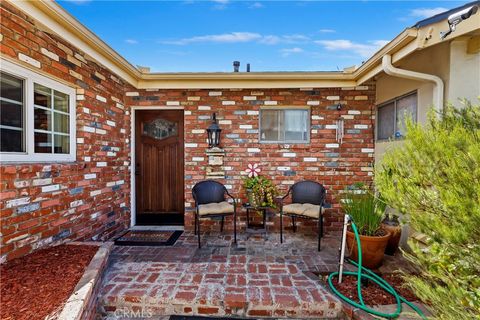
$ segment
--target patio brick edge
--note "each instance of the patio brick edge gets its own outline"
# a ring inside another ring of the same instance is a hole
[[[98,297],[98,293],[101,287],[102,279],[108,263],[109,256],[113,246],[113,242],[105,242],[100,244],[93,242],[73,242],[68,245],[95,245],[100,247],[85,270],[83,275],[77,284],[73,292],[68,299],[58,317],[58,320],[81,320],[94,319],[96,313],[96,309]]]

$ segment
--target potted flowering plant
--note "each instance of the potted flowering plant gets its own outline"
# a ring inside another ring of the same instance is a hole
[[[255,207],[266,207],[275,208],[276,206],[274,201],[275,197],[278,193],[277,189],[271,180],[263,176],[259,175],[261,171],[257,163],[253,164],[249,164],[246,171],[248,175],[244,180],[244,187],[246,191],[249,204]]]

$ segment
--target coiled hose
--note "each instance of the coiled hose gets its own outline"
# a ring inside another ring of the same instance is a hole
[[[357,244],[358,256],[358,263],[349,259],[348,261],[357,267],[357,272],[346,271],[342,273],[345,275],[357,276],[357,290],[359,302],[353,301],[338,291],[333,284],[333,278],[338,276],[340,272],[334,272],[329,275],[328,279],[328,283],[333,292],[339,297],[351,305],[367,312],[371,314],[389,319],[398,317],[402,311],[402,302],[409,306],[423,319],[427,319],[421,310],[416,306],[398,294],[392,286],[382,278],[367,268],[362,266],[362,257],[361,244],[357,228],[354,222],[351,220],[351,226],[354,233]],[[385,291],[390,294],[395,298],[397,307],[394,313],[384,313],[369,307],[364,303],[361,288],[362,277],[368,279],[380,286]]]

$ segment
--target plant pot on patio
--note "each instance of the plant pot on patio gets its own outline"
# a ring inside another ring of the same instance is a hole
[[[399,244],[402,232],[402,228],[399,221],[397,216],[392,216],[384,219],[381,226],[382,228],[390,233],[390,237],[387,245],[385,250],[385,254],[394,256],[399,247]]]
[[[373,269],[378,268],[382,263],[386,247],[391,233],[381,228],[381,226],[386,206],[385,202],[379,196],[375,194],[374,190],[362,184],[356,184],[349,187],[343,194],[342,207],[346,213],[351,217],[357,228],[361,244],[362,254],[362,265],[368,268]],[[358,261],[358,256],[357,243],[353,232],[351,230],[347,232],[347,246],[352,260]]]
[[[385,249],[388,243],[390,237],[390,233],[386,230],[380,229],[378,233],[383,235],[370,236],[360,235],[361,246],[362,252],[362,265],[370,269],[376,269],[382,265]],[[350,259],[358,262],[358,255],[357,244],[355,240],[355,236],[353,232],[347,230],[347,246],[350,253]]]

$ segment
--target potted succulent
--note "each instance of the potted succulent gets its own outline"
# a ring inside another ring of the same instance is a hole
[[[266,207],[275,208],[275,197],[278,193],[275,186],[271,180],[263,176],[259,175],[260,171],[258,164],[249,164],[246,170],[248,176],[244,180],[244,187],[246,191],[249,204],[255,207]]]
[[[399,219],[399,217],[395,214],[390,211],[382,222],[382,228],[390,233],[390,237],[387,245],[385,250],[385,254],[394,256],[397,250],[398,250],[402,232],[402,228]]]
[[[357,184],[347,188],[342,200],[342,206],[346,214],[350,215],[358,229],[361,244],[363,265],[371,269],[378,268],[382,263],[386,246],[390,237],[390,233],[381,227],[386,205],[384,201],[379,197],[368,187],[362,184]],[[358,251],[354,233],[350,229],[347,233],[347,246],[349,250],[351,259],[358,261]]]

